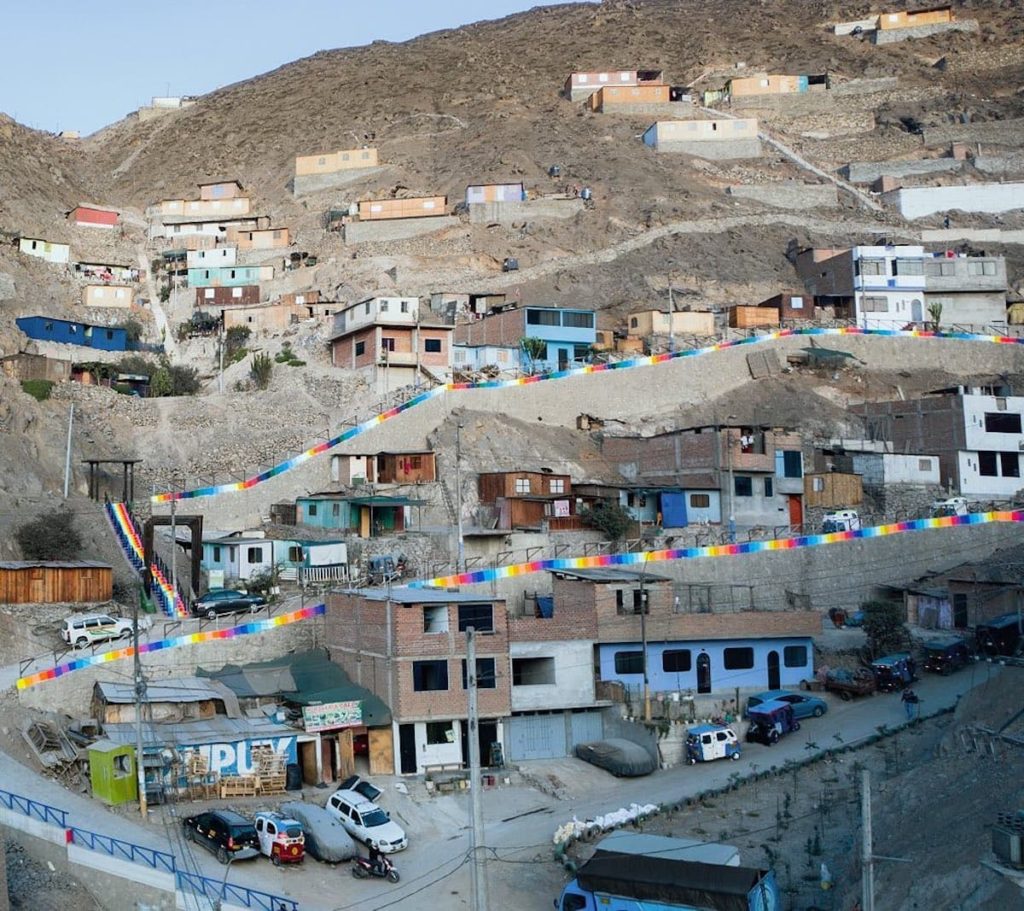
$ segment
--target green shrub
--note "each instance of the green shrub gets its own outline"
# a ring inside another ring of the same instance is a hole
[[[72,513],[62,510],[57,510],[52,513],[41,516],[19,527],[14,534],[25,560],[69,560],[79,558],[82,543],[80,536],[74,527]]]
[[[143,334],[143,326],[138,320],[129,317],[119,326],[125,330],[127,339],[132,344],[139,342]]]
[[[160,302],[165,303],[169,300],[171,292],[170,284],[166,284],[161,286],[158,293],[158,298]]]
[[[294,359],[287,362],[287,366],[294,367],[300,367],[306,365],[306,361],[297,359]]]
[[[233,363],[238,359],[234,357],[235,352],[242,350],[244,351],[246,343],[251,338],[251,329],[247,326],[233,326],[228,329],[224,335],[225,351],[226,359]]]
[[[116,392],[123,395],[129,395],[133,393],[133,388],[131,385],[123,383],[115,383],[112,388]]]
[[[273,370],[274,361],[266,352],[261,352],[253,355],[250,367],[250,377],[256,388],[262,390],[266,389],[269,385]]]
[[[236,363],[245,359],[248,355],[248,348],[242,347],[228,355],[227,360],[228,364]]]
[[[618,503],[613,501],[597,500],[592,508],[581,510],[581,517],[584,523],[603,532],[611,540],[621,539],[632,526],[634,521],[628,511]]]
[[[30,380],[24,380],[21,384],[23,391],[30,395],[40,402],[49,399],[54,385],[53,381],[42,379],[34,379]]]

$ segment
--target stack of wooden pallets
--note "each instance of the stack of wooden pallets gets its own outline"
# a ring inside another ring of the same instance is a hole
[[[259,784],[259,791],[264,794],[280,794],[285,793],[286,776],[286,758],[274,752],[272,747],[265,745],[252,747],[252,758]]]

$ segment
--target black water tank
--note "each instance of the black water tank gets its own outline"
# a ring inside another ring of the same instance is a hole
[[[285,787],[287,791],[301,791],[302,787],[302,775],[300,766],[296,763],[291,763],[286,766],[286,780]]]

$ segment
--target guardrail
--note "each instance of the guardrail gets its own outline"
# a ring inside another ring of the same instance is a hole
[[[34,819],[65,829],[67,828],[67,811],[0,789],[0,805]]]
[[[236,902],[258,911],[298,911],[299,906],[296,901],[224,882],[197,874],[193,874],[178,870],[176,874],[176,885],[179,890],[201,895],[212,901],[227,901]]]
[[[154,869],[172,873],[176,873],[176,859],[172,854],[132,843],[77,827],[69,827],[69,843],[74,843],[89,849],[105,853],[112,857],[119,858],[134,863],[142,863]]]

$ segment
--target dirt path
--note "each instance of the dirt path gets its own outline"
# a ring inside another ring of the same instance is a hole
[[[159,290],[151,268],[148,250],[144,244],[140,244],[137,248],[137,256],[140,268],[146,276],[146,284],[150,308],[155,320],[158,332],[163,342],[168,356],[173,357],[177,354],[177,339],[159,299]]]

